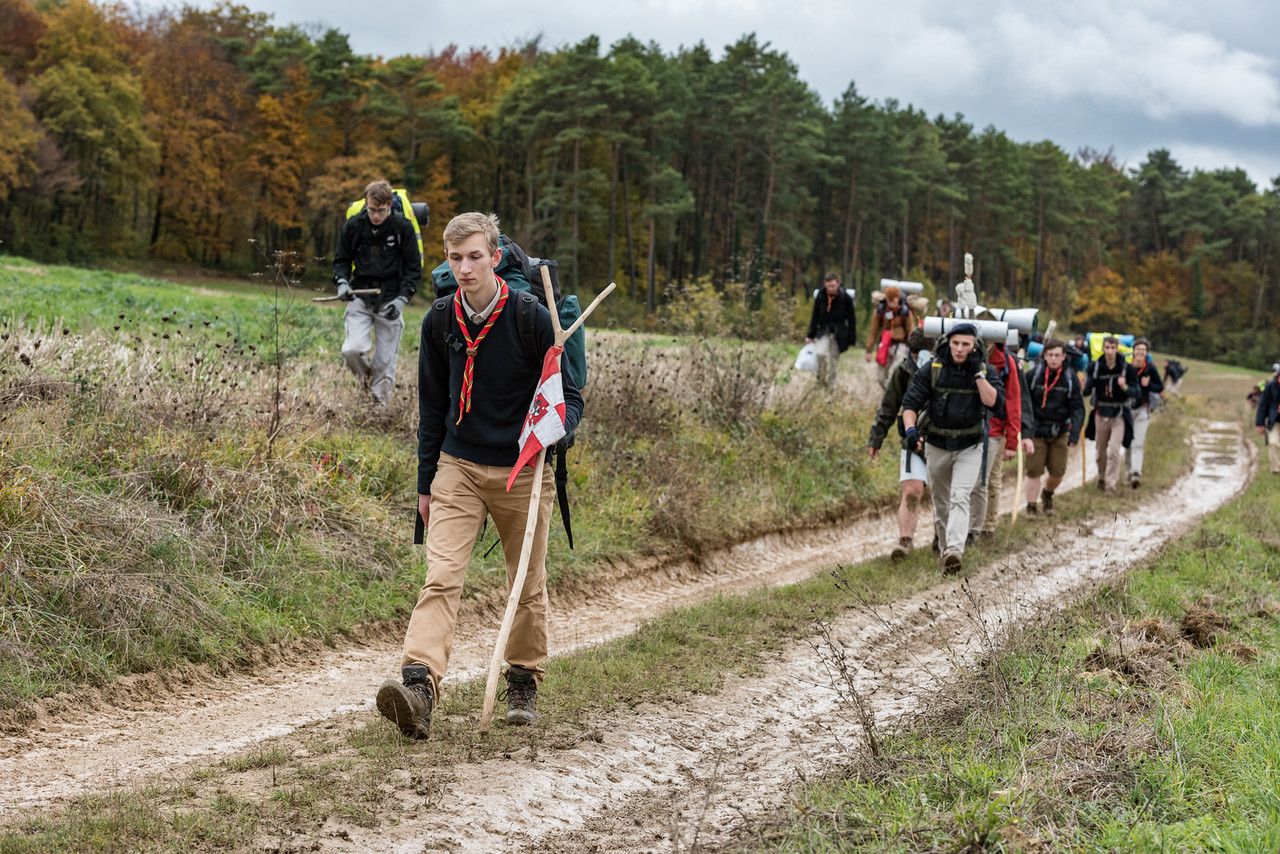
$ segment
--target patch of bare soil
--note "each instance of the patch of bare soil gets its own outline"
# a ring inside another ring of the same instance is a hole
[[[0,743],[0,823],[32,807],[53,805],[78,793],[136,785],[185,766],[227,756],[308,726],[321,725],[347,714],[374,715],[375,689],[385,679],[398,677],[403,626],[370,627],[336,649],[313,643],[294,648],[268,647],[252,672],[218,676],[201,667],[125,678],[107,689],[64,694],[15,712],[0,714],[0,732],[9,733]],[[772,533],[697,558],[616,565],[594,577],[592,586],[552,593],[550,635],[553,656],[631,633],[640,623],[671,609],[709,599],[716,595],[793,582],[838,564],[853,564],[888,552],[895,540],[897,506],[825,526]],[[503,601],[464,601],[445,686],[486,672]],[[1064,489],[1079,485],[1080,466],[1071,464]],[[929,531],[930,514],[922,507],[919,531]],[[1008,482],[1002,506],[1011,506],[1014,483]]]

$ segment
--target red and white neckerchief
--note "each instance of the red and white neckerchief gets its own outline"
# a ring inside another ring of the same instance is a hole
[[[1047,404],[1047,398],[1049,393],[1061,377],[1065,364],[1059,366],[1057,373],[1051,383],[1046,383],[1042,399],[1042,409],[1044,409]],[[1047,365],[1046,367],[1045,376],[1047,380]]]
[[[454,313],[466,345],[466,362],[464,366],[459,405],[459,417],[456,423],[460,424],[463,417],[471,409],[474,378],[474,362],[479,345],[491,329],[504,308],[509,296],[508,285],[499,277],[495,276],[500,289],[496,305],[482,329],[473,339],[468,331],[462,307],[462,295],[460,289],[456,292],[454,302]]]

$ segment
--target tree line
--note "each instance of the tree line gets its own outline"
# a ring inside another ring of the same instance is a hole
[[[1271,328],[1280,297],[1268,284],[1280,258],[1280,182],[1260,190],[1241,169],[1187,171],[1165,150],[1154,150],[1137,166],[1122,164],[1111,152],[1014,141],[1000,129],[863,96],[852,83],[829,107],[799,75],[794,62],[752,33],[716,53],[702,43],[672,52],[629,37],[605,48],[596,37],[552,51],[535,40],[513,50],[458,49],[386,59],[355,54],[340,30],[274,25],[269,16],[229,2],[207,10],[184,7],[147,15],[86,0],[0,0],[0,250],[44,260],[92,263],[108,257],[165,259],[240,270],[254,263],[250,238],[267,247],[330,256],[346,206],[374,177],[385,177],[431,205],[433,229],[459,210],[490,209],[531,253],[558,258],[568,288],[590,290],[616,279],[639,311],[653,315],[675,283],[730,284],[756,306],[768,292],[804,294],[830,269],[859,289],[862,308],[881,277],[923,279],[942,294],[962,276],[963,253],[975,254],[978,286],[991,304],[1035,304],[1074,328],[1148,333],[1162,350],[1258,363],[1277,359],[1280,334]],[[428,267],[440,255],[429,238]]]

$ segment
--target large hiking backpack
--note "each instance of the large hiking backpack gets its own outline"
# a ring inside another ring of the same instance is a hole
[[[414,229],[420,256],[424,258],[423,251],[422,228],[429,224],[429,205],[425,202],[410,202],[407,190],[403,189],[397,189],[393,191],[392,205],[393,212],[398,212],[408,220]],[[346,219],[351,219],[366,208],[366,198],[362,197],[349,204],[346,213]]]
[[[529,257],[509,236],[500,235],[502,257],[494,273],[505,281],[512,293],[518,332],[527,359],[533,364],[542,364],[537,352],[535,321],[537,302],[557,313],[562,329],[567,329],[582,315],[577,295],[561,295],[558,280],[558,264],[554,260]],[[443,359],[447,359],[453,317],[448,305],[458,287],[448,263],[444,262],[431,272],[437,297],[428,315],[432,342]],[[555,479],[558,502],[569,546],[574,548],[567,492],[567,474],[566,451],[574,445],[575,437],[571,432],[548,450],[555,458]],[[585,331],[580,327],[565,341],[563,359],[564,368],[578,389],[582,389],[587,379]],[[547,268],[552,286],[552,295],[546,294],[541,273],[542,268]]]

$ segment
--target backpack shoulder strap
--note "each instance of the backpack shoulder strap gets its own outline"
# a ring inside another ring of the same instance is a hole
[[[538,303],[537,297],[529,291],[515,291],[517,328],[525,357],[532,364],[540,366],[541,360],[539,356],[536,338],[536,311]]]
[[[448,338],[450,334],[449,325],[450,321],[449,306],[453,299],[452,295],[435,299],[428,313],[427,318],[431,343],[441,360],[447,363],[448,359]]]

